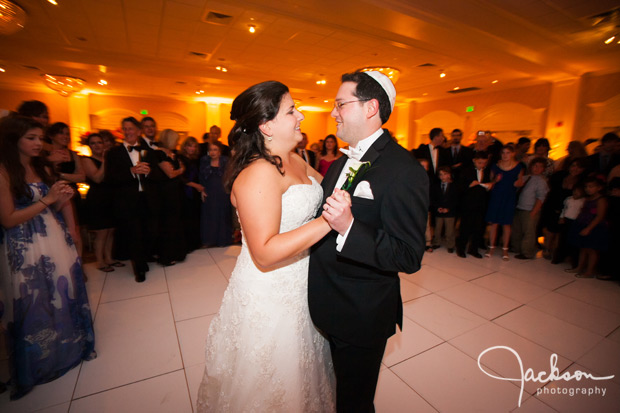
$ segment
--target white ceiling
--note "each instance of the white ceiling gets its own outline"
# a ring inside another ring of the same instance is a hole
[[[612,19],[595,26],[591,17],[618,7],[618,0],[364,0],[247,0],[212,1],[204,0],[58,0],[57,7],[44,0],[16,0],[29,14],[25,29],[11,36],[0,36],[0,64],[7,71],[0,74],[0,88],[35,90],[42,88],[41,73],[67,74],[86,79],[88,90],[108,94],[138,96],[161,96],[194,100],[196,90],[205,90],[203,97],[233,98],[251,84],[270,79],[280,80],[291,88],[292,95],[304,105],[329,107],[323,101],[334,97],[341,74],[368,66],[392,66],[401,70],[397,85],[398,101],[446,98],[454,87],[480,87],[482,92],[577,77],[587,72],[616,72],[620,66],[620,44],[605,45],[602,41],[614,34],[620,21]],[[226,26],[205,22],[209,11],[232,16]],[[109,82],[107,86],[96,85],[101,77]],[[256,34],[249,33],[248,24],[256,25]],[[316,85],[319,79],[326,79],[327,85]],[[216,66],[227,67],[226,73],[216,70]],[[438,76],[442,69],[448,75],[442,79]],[[108,70],[100,74],[100,64]],[[418,67],[427,63],[435,64],[430,67]]]

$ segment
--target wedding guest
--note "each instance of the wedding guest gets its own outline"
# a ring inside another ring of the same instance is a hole
[[[52,152],[59,152],[65,155],[68,161],[53,163],[55,171],[61,179],[68,181],[74,190],[74,195],[71,201],[75,216],[76,230],[74,241],[79,255],[82,256],[82,240],[80,234],[80,226],[83,219],[83,204],[80,194],[77,190],[77,183],[85,182],[85,175],[80,156],[74,151],[70,150],[70,134],[68,125],[62,122],[58,122],[51,125],[47,131],[47,135],[51,141],[52,148]]]
[[[160,147],[160,142],[157,142],[157,133],[158,131],[156,122],[154,118],[149,116],[143,118],[140,122],[142,134],[143,139],[151,149],[156,150]]]
[[[224,175],[228,161],[228,157],[222,156],[221,146],[216,143],[209,144],[208,154],[202,157],[200,163],[200,183],[204,188],[202,195],[203,203],[201,217],[201,236],[203,244],[208,247],[216,246],[218,247],[230,245],[232,241],[232,214],[230,196],[225,190],[223,180]]]
[[[490,178],[490,171],[488,167],[488,160],[486,152],[480,151],[474,154],[473,167],[464,168],[461,175],[459,186],[461,190],[461,195],[459,201],[461,218],[459,231],[459,235],[456,241],[456,250],[459,257],[466,258],[466,252],[476,258],[482,258],[479,252],[480,242],[483,238],[486,227],[484,220],[489,196],[488,193],[492,186]]]
[[[564,204],[565,199],[571,195],[573,188],[577,185],[581,185],[584,178],[585,164],[583,158],[578,158],[571,161],[570,166],[565,170],[561,170],[554,173],[549,180],[549,192],[543,206],[540,220],[542,224],[544,237],[544,248],[543,257],[552,259],[555,256],[558,245],[560,233],[560,227],[559,220]]]
[[[546,165],[546,159],[541,157],[532,159],[529,166],[530,173],[524,186],[519,195],[514,220],[512,227],[511,242],[514,250],[516,259],[533,259],[536,254],[536,230],[540,216],[541,209],[549,190],[547,183],[543,175]]]
[[[49,121],[49,112],[46,104],[40,101],[36,100],[32,100],[28,101],[23,101],[17,109],[17,113],[22,116],[31,118],[42,125],[44,131],[48,127]]]
[[[523,162],[525,163],[528,157],[528,152],[531,146],[531,139],[524,137],[519,138],[515,147],[515,159],[519,162]]]
[[[446,151],[447,165],[451,168],[454,181],[458,180],[461,169],[462,170],[463,166],[468,167],[470,166],[473,158],[473,149],[461,145],[462,135],[462,131],[459,129],[454,129],[451,133],[451,137],[450,144]]]
[[[103,143],[103,147],[104,151],[107,151],[113,147],[117,145],[115,136],[108,130],[103,129],[105,130],[101,130],[97,133],[101,136]]]
[[[431,192],[431,206],[436,217],[435,221],[434,238],[432,244],[433,249],[438,249],[441,244],[442,231],[445,231],[445,244],[449,253],[454,252],[455,242],[455,227],[456,207],[458,202],[456,185],[453,184],[451,170],[450,166],[443,166],[438,169],[440,182],[433,184]]]
[[[604,187],[604,183],[596,177],[588,177],[585,182],[585,191],[586,195],[583,207],[572,228],[569,239],[572,244],[579,248],[579,256],[578,267],[574,270],[569,270],[566,272],[575,272],[576,278],[594,278],[599,258],[601,252],[607,251],[609,244],[609,228],[607,220],[607,213],[608,203],[603,194]]]
[[[200,218],[202,201],[201,199],[204,192],[204,187],[200,184],[199,179],[200,160],[199,157],[199,147],[197,139],[190,136],[183,143],[177,157],[181,163],[185,165],[185,170],[181,177],[181,179],[184,184],[183,190],[184,194],[183,200],[182,217],[187,251],[188,253],[201,247],[202,243],[200,233]]]
[[[221,128],[216,125],[210,126],[210,128],[208,133],[203,134],[203,142],[200,146],[200,156],[202,157],[208,154],[209,144],[215,144],[219,143],[223,156],[230,158],[231,154],[231,148],[218,140],[221,138]],[[234,146],[234,142],[229,141],[230,146]]]
[[[606,178],[609,173],[616,165],[620,164],[620,154],[617,150],[617,146],[620,141],[620,137],[616,134],[611,132],[604,135],[601,139],[601,145],[598,153],[588,156],[588,172],[602,178]]]
[[[620,266],[618,260],[617,252],[620,251],[620,178],[616,176],[609,180],[607,185],[608,191],[608,213],[607,213],[609,224],[609,246],[606,252],[601,253],[601,265],[600,263],[601,273],[596,278],[606,280],[620,280]],[[619,169],[620,166],[617,166],[613,169]]]
[[[576,269],[578,265],[578,260],[579,250],[568,241],[569,234],[575,221],[582,209],[585,199],[585,192],[582,184],[578,184],[573,187],[571,196],[567,197],[564,201],[563,208],[559,220],[559,243],[552,261],[555,264],[564,262],[567,256],[571,265],[570,269]]]
[[[491,167],[491,178],[493,186],[490,192],[490,197],[485,220],[491,224],[489,238],[489,247],[484,256],[491,257],[496,247],[497,235],[499,225],[502,225],[503,234],[502,251],[502,259],[506,261],[510,259],[508,252],[510,238],[511,228],[515,211],[516,197],[517,188],[523,186],[522,178],[524,174],[523,165],[516,161],[514,157],[515,153],[514,148],[509,145],[505,145],[501,151],[501,158],[499,162]]]
[[[570,141],[567,147],[567,155],[564,157],[557,160],[555,168],[556,171],[563,170],[567,170],[569,166],[574,159],[581,158],[585,159],[588,155],[583,142],[574,140],[576,141]]]
[[[164,129],[159,136],[162,149],[167,149],[167,152],[159,151],[161,157],[158,165],[167,177],[160,183],[160,206],[161,210],[159,240],[159,255],[158,262],[165,266],[173,265],[185,259],[186,251],[184,229],[181,223],[183,189],[184,183],[180,177],[185,171],[185,165],[178,160],[175,152],[179,139],[178,133],[170,129]]]
[[[474,152],[483,151],[487,153],[489,158],[489,165],[494,165],[500,160],[501,156],[501,151],[504,146],[501,142],[494,137],[493,136],[491,131],[478,131],[474,144],[471,146]]]
[[[343,154],[339,151],[338,144],[336,137],[332,134],[329,134],[324,140],[323,148],[316,162],[316,168],[320,174],[324,176],[329,168],[333,162],[341,157]]]
[[[545,159],[546,165],[543,174],[544,178],[549,178],[554,172],[555,162],[549,157],[550,145],[548,139],[544,138],[539,138],[536,142],[534,146],[534,153],[529,156],[527,160],[528,165],[533,159],[537,158],[541,158]]]
[[[72,224],[73,217],[69,201],[74,191],[63,181],[56,181],[53,170],[41,155],[43,134],[43,126],[32,119],[18,116],[9,116],[0,123],[0,271],[0,316],[3,329],[9,333],[8,355],[11,368],[11,400],[20,399],[36,386],[57,379],[85,360],[95,359],[93,325],[80,259],[68,229]]]
[[[429,137],[430,141],[429,144],[421,144],[413,153],[417,160],[427,159],[429,165],[428,174],[430,184],[439,182],[438,174],[438,168],[445,165],[448,165],[448,160],[444,149],[442,146],[445,141],[445,137],[442,128],[433,128],[429,133]]]
[[[104,180],[105,164],[105,151],[102,137],[97,133],[93,133],[87,136],[87,144],[90,148],[92,155],[83,159],[83,164],[89,189],[86,198],[86,223],[89,229],[95,232],[94,248],[97,261],[97,267],[100,271],[107,272],[114,271],[114,267],[121,267],[125,264],[112,260],[112,254],[114,223],[112,212],[112,194],[108,185]]]
[[[316,165],[316,158],[317,160],[316,154],[312,151],[305,148],[308,144],[308,138],[306,133],[302,133],[302,139],[297,146],[296,150],[297,154],[301,156],[304,161],[313,167],[317,166]]]
[[[430,212],[431,207],[429,202],[429,210],[427,218],[427,221],[425,233],[425,251],[431,253],[433,252],[432,241],[434,236],[433,231],[433,227],[431,224],[431,210]],[[418,161],[423,168],[428,174],[429,166],[429,160],[421,157]],[[430,191],[429,193],[429,200],[430,198]]]
[[[152,259],[149,255],[153,249],[152,245],[157,239],[156,230],[159,214],[159,204],[158,193],[153,188],[155,184],[148,178],[152,171],[152,166],[157,166],[159,157],[140,138],[140,124],[134,117],[128,117],[121,121],[124,137],[124,143],[112,148],[105,154],[105,173],[104,180],[111,186],[113,193],[113,210],[117,225],[115,243],[121,243],[121,251],[126,250],[127,257],[131,259],[136,282],[144,282],[146,278],[146,272],[150,270],[147,262]]]

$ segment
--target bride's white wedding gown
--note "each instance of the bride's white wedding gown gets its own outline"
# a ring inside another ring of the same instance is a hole
[[[310,318],[307,301],[308,251],[290,259],[272,271],[262,272],[255,267],[244,238],[241,251],[218,313],[211,323],[207,339],[205,372],[199,389],[197,412],[283,412],[287,413],[310,412],[335,412],[335,381],[328,343],[315,328]],[[280,233],[292,230],[313,219],[322,199],[322,187],[311,177],[312,184],[292,185],[282,196],[282,212]]]

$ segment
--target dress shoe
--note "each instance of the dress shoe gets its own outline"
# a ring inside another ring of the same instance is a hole
[[[466,258],[466,253],[465,255],[464,251],[460,250],[457,249],[456,254],[457,256],[462,258]]]
[[[468,254],[476,258],[481,259],[484,257],[479,253],[477,252],[468,252]]]
[[[439,249],[440,247],[440,245],[432,245],[432,247],[435,251],[435,249]]]
[[[449,248],[447,249],[448,253],[453,253],[454,252],[454,248]]]
[[[137,272],[135,275],[135,281],[139,283],[144,282],[146,278],[145,276],[145,272]]]
[[[524,260],[530,259],[529,258],[522,254],[518,254],[514,256],[515,259]]]

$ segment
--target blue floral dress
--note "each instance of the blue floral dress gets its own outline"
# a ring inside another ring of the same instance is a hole
[[[61,376],[84,360],[96,357],[94,349],[94,329],[80,259],[62,216],[59,212],[46,208],[40,214],[21,224],[11,228],[0,227],[0,317],[2,328],[8,337],[11,377],[11,399],[17,399],[28,393],[35,385],[48,382]],[[22,209],[38,201],[48,193],[49,187],[43,183],[31,183],[29,186],[33,197],[16,200],[16,209]]]

